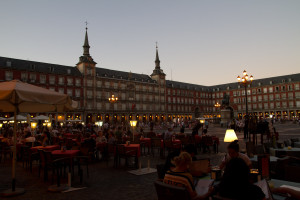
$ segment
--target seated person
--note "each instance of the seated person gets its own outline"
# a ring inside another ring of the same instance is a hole
[[[42,146],[46,146],[50,145],[50,140],[48,136],[48,133],[46,132],[44,132],[42,136],[43,136],[42,142]],[[49,134],[50,136],[50,133]]]
[[[110,132],[108,138],[108,144],[115,144],[116,143],[116,139],[113,133],[114,132]]]
[[[250,179],[250,172],[249,168],[246,163],[242,158],[235,157],[235,158],[230,159],[230,160],[227,164],[222,178],[220,183],[214,187],[215,192],[222,197],[239,200],[263,200],[265,199],[265,195],[261,189],[261,188],[255,185],[251,184]]]
[[[97,136],[96,141],[97,145],[99,143],[107,143],[107,139],[106,138],[100,130],[98,133],[98,138]]]
[[[167,128],[169,129],[165,132],[164,137],[165,140],[172,139],[172,134],[173,136],[172,129],[171,128]]]
[[[251,161],[247,155],[239,152],[239,147],[238,140],[235,140],[228,145],[227,150],[228,148],[228,152],[225,156],[220,166],[219,165],[220,169],[223,169],[230,160],[230,159],[235,158],[241,158],[246,164],[249,168],[250,170],[252,167],[252,165]]]
[[[203,199],[207,198],[210,194],[210,191],[206,194],[202,196],[198,195],[195,190],[194,183],[192,175],[188,172],[189,166],[192,162],[192,159],[189,153],[185,152],[181,152],[180,155],[175,157],[173,162],[175,165],[175,167],[169,170],[165,175],[163,182],[168,184],[186,188],[192,198]]]

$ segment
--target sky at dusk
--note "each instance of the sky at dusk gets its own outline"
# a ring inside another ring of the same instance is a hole
[[[97,67],[150,75],[155,66],[155,42],[157,41],[161,63],[161,67],[167,75],[167,79],[177,81],[209,86],[214,85],[235,82],[237,77],[245,69],[257,79],[289,74],[300,73],[300,0],[191,0],[187,1],[177,0],[97,0],[9,0],[1,1],[0,24],[0,56],[35,61],[71,66],[75,66],[83,52],[82,46],[84,41],[85,27],[84,21],[88,21],[88,31],[91,55],[97,63]]]

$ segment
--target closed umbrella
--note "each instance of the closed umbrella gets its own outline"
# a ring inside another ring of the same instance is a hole
[[[61,112],[71,110],[77,106],[77,103],[72,101],[68,95],[60,93],[26,83],[24,83],[18,80],[12,80],[12,81],[0,83],[0,112],[14,112],[14,144],[13,153],[12,176],[12,186],[11,190],[5,191],[2,195],[12,196],[13,195],[19,194],[24,192],[24,189],[19,188],[15,189],[16,180],[16,141],[17,117],[18,113],[49,112]]]

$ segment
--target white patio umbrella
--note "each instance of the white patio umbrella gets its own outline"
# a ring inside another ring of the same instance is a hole
[[[0,83],[0,112],[14,112],[14,145],[13,152],[12,175],[12,188],[0,194],[7,196],[10,196],[24,193],[24,189],[21,188],[15,189],[16,182],[16,137],[17,121],[17,117],[18,113],[47,112],[61,112],[71,110],[77,107],[77,102],[74,102],[72,108],[72,101],[69,96],[43,88],[35,86],[30,84],[24,83],[18,80],[12,80],[14,81],[4,82]]]
[[[31,119],[36,120],[49,120],[49,117],[44,115],[41,115],[37,116]]]
[[[16,118],[17,121],[26,121],[27,119],[27,117],[21,115],[17,115]],[[15,120],[14,117],[14,116],[7,119],[8,120]]]
[[[0,121],[8,120],[7,119],[7,118],[0,117]]]

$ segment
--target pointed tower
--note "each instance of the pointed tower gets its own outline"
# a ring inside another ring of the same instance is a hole
[[[81,71],[80,72],[84,74],[85,71],[83,66],[82,65],[83,63],[88,64],[89,64],[89,66],[93,67],[97,64],[90,55],[89,50],[90,48],[88,38],[87,28],[88,29],[86,26],[85,41],[84,39],[83,52],[83,56],[80,56],[79,61],[77,64],[77,68]]]
[[[155,70],[154,68],[152,75],[151,73],[151,77],[152,79],[157,81],[157,83],[161,85],[162,82],[164,84],[165,81],[165,77],[166,75],[160,67],[160,62],[159,58],[158,49],[157,42],[156,44],[156,53],[155,66]]]
[[[83,91],[83,103],[84,115],[83,120],[86,121],[86,117],[89,112],[95,109],[96,105],[96,64],[97,64],[90,55],[89,49],[90,49],[88,38],[87,27],[86,28],[85,37],[84,41],[83,50],[83,55],[79,57],[79,61],[76,66],[81,73],[83,77],[82,87]]]

